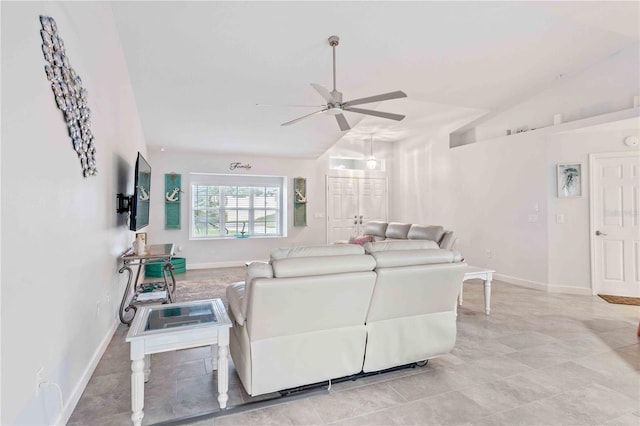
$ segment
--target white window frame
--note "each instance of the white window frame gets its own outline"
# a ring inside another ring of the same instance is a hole
[[[208,240],[235,239],[235,236],[222,235],[214,236],[211,235],[199,236],[195,234],[196,229],[194,212],[195,198],[194,186],[198,185],[217,186],[235,186],[250,187],[254,188],[259,187],[278,187],[280,190],[280,197],[277,209],[279,233],[267,235],[263,234],[253,235],[252,231],[254,226],[254,216],[253,197],[250,197],[249,212],[248,231],[250,238],[281,238],[287,236],[287,178],[283,176],[225,174],[203,173],[190,173],[189,190],[190,194],[189,198],[190,202],[189,207],[189,240]],[[221,229],[224,229],[224,208],[220,205],[220,213]],[[227,209],[230,210],[245,210],[243,209]]]

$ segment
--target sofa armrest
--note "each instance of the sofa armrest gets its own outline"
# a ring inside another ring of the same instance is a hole
[[[245,282],[236,282],[228,286],[226,290],[226,294],[229,307],[232,312],[233,316],[236,320],[239,325],[243,325],[245,320],[244,310],[243,309],[245,293]]]
[[[445,231],[439,243],[440,248],[444,249],[451,250],[455,244],[457,238],[455,236],[453,231],[447,231],[449,230]]]

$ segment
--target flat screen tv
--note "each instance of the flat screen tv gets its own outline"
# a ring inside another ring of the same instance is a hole
[[[150,196],[151,168],[148,163],[140,153],[138,154],[135,166],[134,187],[134,193],[131,200],[130,227],[130,231],[137,231],[145,227],[149,224]]]

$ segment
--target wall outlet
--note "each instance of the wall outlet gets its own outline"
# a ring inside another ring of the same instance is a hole
[[[486,256],[487,258],[491,258],[492,256],[492,251],[491,249],[487,249],[485,250]]]
[[[44,384],[44,369],[45,368],[41,367],[37,370],[35,378],[35,395],[38,396],[40,392],[40,387],[43,382]]]
[[[556,220],[557,224],[564,224],[565,222],[565,218],[564,214],[557,214],[556,216]]]
[[[528,219],[527,217],[529,223],[535,223],[539,221],[539,217],[538,214],[532,214],[528,215]]]

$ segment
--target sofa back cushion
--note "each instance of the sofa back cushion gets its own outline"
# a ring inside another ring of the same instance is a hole
[[[458,293],[462,284],[466,264],[462,262],[425,265],[419,265],[400,268],[383,268],[376,270],[377,278],[373,296],[367,317],[367,322],[382,321],[454,310]]]
[[[408,239],[413,240],[431,240],[439,243],[444,233],[444,230],[442,226],[428,226],[412,224],[408,232]]]
[[[338,274],[342,273],[372,271],[376,265],[375,261],[372,256],[363,254],[359,255],[350,254],[348,255],[324,256],[308,257],[296,257],[274,260],[272,262],[274,278],[302,277],[320,275]]]
[[[438,249],[439,247],[437,243],[429,240],[387,240],[383,241],[366,243],[364,246],[365,253],[373,253],[385,251],[408,250]]]
[[[299,247],[288,247],[278,248],[271,251],[270,255],[271,261],[289,258],[306,257],[331,256],[350,255],[364,254],[363,246],[350,244],[337,244],[335,245],[301,246]]]
[[[459,262],[463,259],[460,253],[449,250],[439,249],[420,249],[416,250],[396,250],[376,252],[372,254],[376,261],[376,270],[383,268],[402,267],[416,265],[425,265],[449,263]]]
[[[411,224],[405,223],[397,223],[393,222],[388,224],[385,235],[387,239],[407,239],[407,235],[410,228],[411,228]]]
[[[365,226],[364,230],[363,235],[367,235],[371,236],[373,241],[378,241],[386,239],[386,232],[388,224],[386,222],[376,221],[369,221]]]

